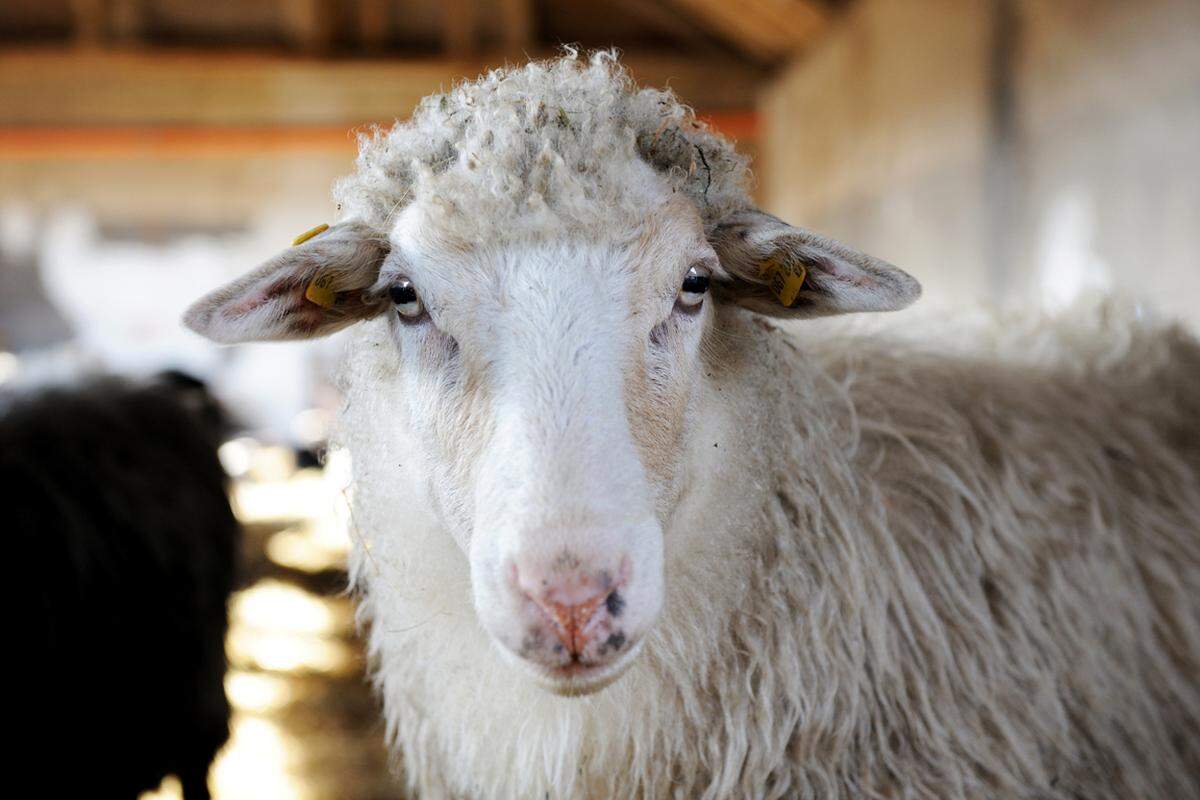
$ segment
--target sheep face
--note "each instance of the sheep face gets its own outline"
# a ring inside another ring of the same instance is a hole
[[[557,693],[576,694],[602,689],[632,663],[660,613],[664,595],[664,529],[682,494],[686,455],[701,436],[694,422],[713,410],[699,403],[705,335],[716,326],[715,301],[777,316],[806,316],[903,307],[920,293],[916,282],[895,268],[748,207],[704,223],[695,205],[647,167],[633,164],[634,186],[621,208],[596,205],[593,224],[533,212],[525,224],[485,236],[479,225],[437,194],[419,196],[398,214],[386,235],[361,222],[341,222],[195,303],[184,319],[190,327],[217,341],[306,338],[370,319],[370,334],[356,343],[372,367],[354,372],[349,390],[357,410],[348,443],[356,463],[367,465],[356,505],[380,511],[367,525],[374,535],[404,536],[387,507],[394,497],[368,495],[388,483],[406,487],[410,517],[419,511],[441,535],[449,534],[468,563],[476,616],[503,654]],[[780,272],[804,277],[782,295]]]
[[[346,217],[200,300],[184,316],[189,327],[218,342],[310,338],[368,320],[352,369],[346,438],[357,469],[356,518],[371,537],[439,536],[459,566],[467,561],[476,615],[499,650],[555,692],[570,694],[599,690],[632,663],[657,619],[664,599],[664,530],[684,495],[684,473],[702,472],[700,419],[719,419],[723,400],[709,389],[701,359],[719,321],[713,302],[782,318],[902,308],[919,295],[918,283],[896,268],[753,209],[743,189],[747,163],[666,93],[634,90],[608,55],[583,68],[568,59],[494,74],[421,104],[412,121],[364,140],[357,171],[336,189]],[[383,577],[369,586],[377,607],[397,591]],[[398,494],[409,503],[397,523]],[[398,593],[389,607],[406,607]]]
[[[682,493],[685,462],[700,434],[692,423],[713,410],[699,403],[705,334],[715,326],[714,301],[777,316],[806,316],[903,307],[920,289],[904,272],[750,208],[704,223],[695,205],[645,166],[630,169],[640,194],[618,208],[596,205],[593,224],[535,213],[523,224],[491,236],[438,194],[419,196],[398,214],[386,235],[357,221],[339,224],[197,302],[184,318],[191,327],[218,341],[305,338],[370,318],[372,334],[356,343],[378,367],[354,373],[351,396],[359,411],[348,443],[356,463],[367,464],[362,496],[389,482],[407,487],[411,515],[421,508],[434,529],[450,536],[468,562],[476,615],[502,653],[557,693],[576,694],[597,690],[618,677],[636,657],[661,610],[664,594],[664,529]],[[405,535],[386,514],[368,523],[373,535]],[[383,494],[356,504],[384,511],[393,498]],[[783,293],[781,271],[801,278]]]
[[[414,202],[397,219],[375,291],[389,296],[395,308],[382,316],[394,351],[403,409],[395,409],[425,471],[444,525],[469,559],[474,600],[479,619],[502,651],[556,693],[580,693],[600,688],[618,676],[635,657],[659,613],[663,597],[663,524],[679,491],[678,477],[704,332],[710,321],[706,278],[718,265],[693,205],[667,191],[643,218],[610,228],[620,234],[605,236],[568,231],[483,244],[461,238],[461,225],[439,205]]]

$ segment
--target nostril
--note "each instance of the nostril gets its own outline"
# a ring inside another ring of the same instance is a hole
[[[608,612],[613,618],[620,617],[626,602],[616,587],[609,592],[605,600],[605,605]]]

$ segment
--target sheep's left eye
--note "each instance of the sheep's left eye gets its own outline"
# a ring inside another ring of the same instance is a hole
[[[681,285],[679,299],[682,304],[688,306],[695,306],[702,302],[704,295],[709,291],[710,279],[709,274],[701,268],[693,266],[688,271]]]

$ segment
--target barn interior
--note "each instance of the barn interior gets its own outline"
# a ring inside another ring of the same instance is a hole
[[[335,216],[328,185],[352,169],[358,131],[404,118],[419,99],[500,65],[553,55],[562,47],[617,48],[638,82],[672,90],[754,160],[760,207],[898,264],[921,280],[926,296],[910,315],[1034,308],[1057,312],[1096,293],[1112,293],[1196,328],[1200,318],[1200,4],[1190,0],[548,0],[6,0],[0,6],[0,389],[14,390],[97,372],[144,377],[169,368],[201,377],[240,422],[220,451],[244,534],[239,587],[231,600],[225,690],[233,709],[231,738],[212,765],[208,784],[218,800],[286,798],[371,800],[398,796],[346,584],[348,466],[325,446],[338,397],[329,377],[340,350],[339,337],[300,344],[217,347],[182,329],[179,315],[194,298],[272,255],[298,233]],[[179,780],[170,777],[144,798],[180,798]]]

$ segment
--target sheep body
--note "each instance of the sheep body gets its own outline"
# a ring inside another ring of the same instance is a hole
[[[599,694],[574,699],[551,696],[506,663],[476,618],[467,559],[440,525],[422,471],[405,462],[421,450],[392,416],[405,405],[386,319],[374,318],[357,329],[345,367],[341,437],[354,459],[352,569],[391,736],[411,786],[423,797],[524,798],[1069,798],[1200,797],[1200,454],[1200,347],[1186,334],[1103,303],[1068,319],[1013,319],[917,340],[898,330],[857,334],[851,326],[807,321],[791,333],[735,307],[718,304],[691,426],[682,498],[665,523],[667,608],[626,675]],[[381,232],[416,193],[446,206],[465,243],[494,233],[546,235],[614,224],[639,212],[638,184],[647,165],[693,202],[710,231],[728,212],[749,206],[747,164],[668,94],[635,90],[611,56],[498,71],[424,102],[411,121],[364,138],[358,171],[335,190],[345,215]]]
[[[1200,797],[1200,690],[1196,680],[1200,650],[1200,347],[1179,329],[1157,327],[1104,305],[1071,320],[1013,320],[944,337],[964,344],[950,353],[895,336],[786,334],[737,310],[724,313],[737,354],[720,354],[708,428],[694,481],[667,534],[668,610],[629,675],[597,696],[571,700],[548,695],[503,663],[474,619],[466,560],[415,500],[420,490],[382,479],[391,466],[376,462],[398,446],[372,417],[388,404],[383,326],[365,325],[347,375],[349,387],[371,385],[369,398],[353,393],[343,416],[343,434],[355,457],[357,543],[352,566],[392,735],[411,783],[426,797],[980,797]],[[395,508],[409,508],[403,537],[395,534]]]
[[[226,602],[233,585],[238,528],[225,493],[225,477],[215,451],[224,416],[200,384],[178,375],[172,381],[139,386],[109,379],[13,397],[0,412],[0,483],[7,491],[5,531],[23,575],[18,580],[22,626],[16,721],[26,755],[16,766],[28,785],[50,786],[57,796],[134,798],[170,774],[178,775],[188,800],[206,797],[208,764],[228,736],[229,707],[224,693]]]

